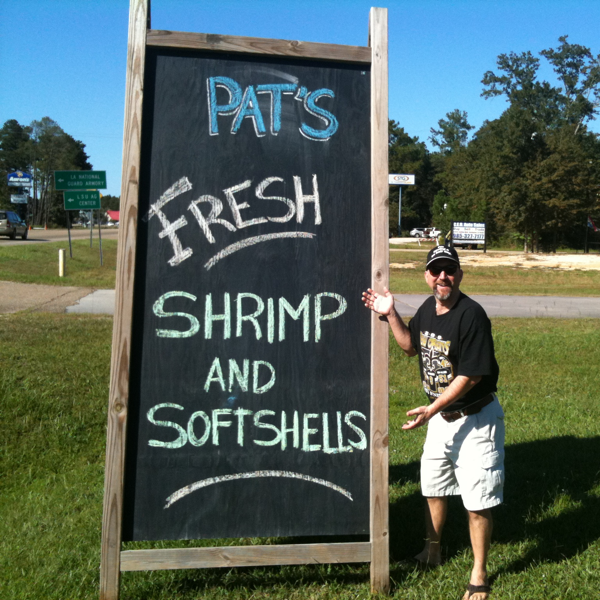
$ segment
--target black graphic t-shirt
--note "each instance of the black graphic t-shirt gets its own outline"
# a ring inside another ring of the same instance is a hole
[[[466,394],[444,409],[445,413],[460,410],[491,393],[496,391],[499,369],[495,356],[491,327],[491,323],[484,310],[479,304],[461,292],[458,300],[449,312],[442,315],[436,315],[436,302],[433,296],[426,300],[409,323],[412,344],[419,356],[423,387],[431,402],[435,401],[445,390],[456,376],[482,376],[482,380]]]

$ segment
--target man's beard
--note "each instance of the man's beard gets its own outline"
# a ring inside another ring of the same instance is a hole
[[[450,289],[446,294],[442,294],[438,289],[438,287],[436,284],[434,291],[434,296],[437,300],[444,301],[448,299],[451,295],[453,291],[453,286],[449,281],[445,286],[445,287],[449,287]]]

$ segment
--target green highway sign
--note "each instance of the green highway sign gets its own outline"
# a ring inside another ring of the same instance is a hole
[[[101,209],[100,192],[96,191],[64,191],[64,204],[65,210],[92,210]]]
[[[72,190],[99,189],[103,189],[107,187],[106,182],[106,171],[54,171],[55,183],[55,189],[59,191]]]

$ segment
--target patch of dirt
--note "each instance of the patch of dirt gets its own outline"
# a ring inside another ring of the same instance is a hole
[[[460,254],[461,266],[466,267],[486,267],[503,266],[526,269],[578,270],[600,270],[600,255],[596,254],[534,254],[490,252],[486,253],[468,254]],[[395,269],[413,269],[417,268],[417,263],[413,262],[400,263],[392,262],[389,267]]]
[[[592,254],[514,254],[489,253],[485,254],[479,254],[461,255],[461,266],[472,267],[505,266],[517,268],[534,269],[575,270],[600,270],[600,255]]]
[[[0,314],[13,313],[24,310],[29,310],[35,312],[65,312],[66,307],[74,304],[83,297],[93,292],[93,288],[85,288],[62,286],[57,286],[0,281]]]

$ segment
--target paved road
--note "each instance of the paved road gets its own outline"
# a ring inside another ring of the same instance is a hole
[[[0,314],[16,312],[22,310],[79,313],[114,314],[114,290],[93,290],[89,288],[74,288],[52,286],[20,284],[0,281]],[[485,309],[489,316],[577,318],[587,317],[600,318],[600,297],[485,296],[477,296],[473,296]],[[0,245],[17,245],[56,241],[68,241],[68,233],[66,229],[52,230],[42,230],[36,229],[29,232],[29,237],[27,241],[18,240],[12,241],[7,238],[0,238]],[[412,316],[428,295],[395,294],[397,310],[402,316]],[[72,239],[89,239],[89,229],[72,229]],[[102,229],[102,239],[118,239],[118,228]],[[96,227],[93,232],[94,245],[97,245],[98,231]]]
[[[562,297],[508,296],[482,296],[471,296],[482,305],[490,317],[504,316],[509,317],[544,317],[567,318],[581,318],[585,317],[600,318],[600,298]],[[79,313],[114,313],[114,290],[99,290],[82,298],[76,304],[66,308],[66,312]],[[397,311],[403,316],[413,316],[418,308],[428,296],[424,295],[395,295]]]
[[[28,240],[22,240],[18,239],[13,241],[6,237],[0,237],[0,246],[8,246],[19,245],[36,244],[44,242],[68,241],[68,231],[65,229],[33,229],[28,232]],[[71,237],[73,240],[78,239],[90,239],[90,230],[82,228],[75,228],[71,230]],[[117,239],[119,230],[115,227],[103,228],[101,233],[102,240],[109,239]],[[98,228],[94,226],[93,233],[93,244],[95,248],[98,241]]]
[[[22,310],[53,312],[105,314],[114,314],[115,290],[94,290],[90,288],[67,287],[17,283],[0,281],[0,314],[12,313]],[[471,296],[482,305],[490,317],[506,316],[511,317],[600,318],[600,298],[596,297],[503,296],[475,296]],[[395,298],[397,311],[403,316],[412,316],[428,296],[424,294],[420,295],[396,294]]]
[[[600,297],[560,297],[540,296],[472,295],[471,297],[482,305],[489,317],[530,317],[581,318],[585,317],[600,318]],[[428,296],[424,295],[395,295],[397,311],[403,316],[413,316],[418,308]]]

